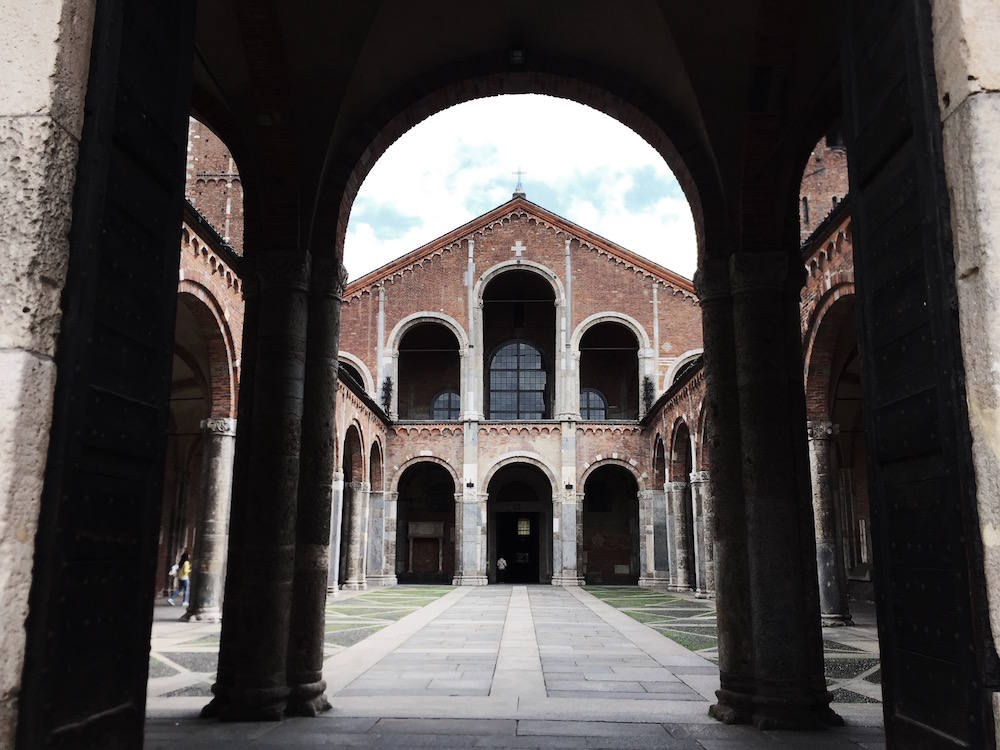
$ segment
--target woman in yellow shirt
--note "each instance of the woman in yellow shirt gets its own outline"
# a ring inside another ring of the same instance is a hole
[[[168,603],[172,606],[175,604],[174,599],[179,594],[183,593],[182,602],[182,606],[187,606],[189,599],[189,589],[191,566],[188,553],[185,549],[178,563],[177,582],[177,590],[172,593],[168,599]]]

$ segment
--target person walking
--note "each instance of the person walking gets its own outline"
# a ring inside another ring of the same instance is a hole
[[[177,565],[177,590],[172,593],[168,598],[168,602],[171,606],[175,605],[174,599],[179,594],[183,593],[182,601],[182,605],[187,606],[189,598],[190,576],[191,568],[190,559],[186,549],[182,554]]]

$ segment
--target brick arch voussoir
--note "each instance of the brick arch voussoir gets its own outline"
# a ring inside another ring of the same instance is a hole
[[[834,351],[838,334],[844,325],[852,325],[849,302],[853,301],[855,293],[854,283],[848,282],[832,288],[822,297],[813,314],[805,334],[804,359],[805,390],[808,419],[829,419],[831,410],[830,395]]]
[[[678,458],[678,443],[683,440],[683,450],[692,451],[690,426],[686,417],[682,415],[676,417],[671,428],[669,446],[667,455],[668,481],[689,481],[685,471],[684,452]],[[694,456],[692,455],[692,466],[694,462]]]
[[[390,485],[392,492],[398,492],[400,482],[407,470],[416,466],[422,463],[430,463],[440,466],[446,470],[451,477],[455,487],[455,492],[459,491],[460,483],[458,474],[448,461],[440,457],[431,455],[427,456],[423,455],[408,457],[394,472]]]
[[[222,311],[222,307],[207,288],[190,280],[182,279],[178,285],[178,298],[185,302],[197,321],[206,342],[209,361],[208,377],[210,391],[211,417],[235,417],[237,389],[235,347],[229,326]]]
[[[364,448],[365,444],[364,432],[361,423],[356,419],[352,419],[345,429],[343,437],[340,442],[342,447],[339,467],[343,468],[343,462],[346,458],[350,448],[354,457],[356,457],[356,461],[352,460],[352,477],[344,477],[344,482],[363,482],[367,474],[367,465]]]
[[[640,85],[628,82],[621,74],[578,61],[564,62],[534,56],[528,65],[513,71],[505,60],[492,56],[449,64],[401,87],[365,118],[353,136],[344,141],[348,146],[335,152],[332,144],[325,163],[330,165],[323,179],[312,227],[311,248],[330,248],[341,259],[351,207],[364,179],[387,148],[414,125],[435,114],[460,103],[501,94],[538,93],[575,101],[607,114],[634,131],[660,153],[677,178],[689,202],[694,218],[699,255],[709,246],[721,246],[726,243],[708,243],[704,235],[726,225],[725,204],[715,161],[702,140],[699,123],[689,123],[671,104],[657,100]],[[683,155],[674,143],[686,145]]]

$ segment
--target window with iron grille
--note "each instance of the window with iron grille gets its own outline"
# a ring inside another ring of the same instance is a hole
[[[607,403],[603,395],[595,389],[586,388],[581,390],[580,395],[580,408],[581,418],[585,420],[606,420]]]
[[[432,399],[431,414],[431,419],[440,421],[453,420],[458,420],[460,416],[460,398],[458,393],[453,391],[446,391],[438,394]]]
[[[490,364],[490,403],[489,418],[496,420],[539,420],[544,418],[545,404],[546,378],[541,352],[531,344],[523,341],[511,341],[501,346],[494,355]]]

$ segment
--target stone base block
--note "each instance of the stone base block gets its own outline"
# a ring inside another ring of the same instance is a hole
[[[222,613],[220,608],[204,608],[199,610],[188,609],[179,619],[182,621],[191,621],[213,623],[221,622],[222,618]]]
[[[702,599],[713,599],[715,596],[715,592],[706,590],[699,590],[695,592],[695,598]]]
[[[822,627],[836,627],[851,626],[854,624],[851,616],[849,613],[841,614],[835,614],[821,613],[821,623]]]
[[[662,577],[659,577],[654,574],[653,576],[643,576],[639,578],[637,585],[642,588],[655,588],[666,589],[669,583],[667,579]]]
[[[377,587],[389,587],[398,585],[398,578],[394,575],[378,575],[374,576],[368,576],[367,581],[367,585],[372,588]]]
[[[557,586],[576,587],[585,586],[585,579],[579,576],[573,575],[554,575],[551,581],[551,584]]]
[[[458,575],[453,578],[452,585],[457,586],[475,586],[488,585],[489,582],[487,576],[477,575]]]
[[[349,580],[341,585],[341,589],[347,591],[362,591],[367,589],[367,583],[363,580]]]

